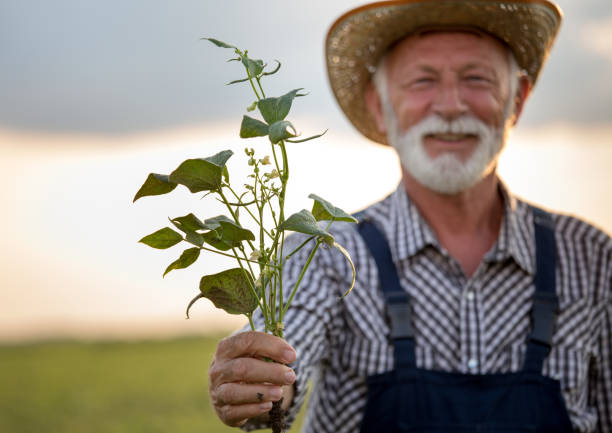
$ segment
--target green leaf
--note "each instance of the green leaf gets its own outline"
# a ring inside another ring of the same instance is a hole
[[[243,228],[232,220],[223,215],[221,215],[216,217],[205,220],[205,224],[217,232],[223,240],[235,246],[239,245],[241,241],[248,240],[255,241],[255,236],[250,230]]]
[[[212,231],[198,236],[201,236],[202,241],[215,248],[221,251],[227,251],[231,249],[236,246],[222,239],[221,235],[216,231]]]
[[[357,223],[358,221],[352,216],[341,209],[336,207],[329,202],[314,194],[307,196],[315,201],[312,209],[312,213],[316,221],[329,220]]]
[[[267,76],[275,74],[280,69],[281,65],[281,63],[277,60],[274,61],[277,63],[277,67],[274,70],[267,72],[262,73],[262,76]]]
[[[250,112],[254,111],[257,107],[258,102],[256,101],[254,101],[251,105],[246,108],[248,112]]]
[[[217,46],[223,48],[238,48],[234,46],[221,41],[213,38],[200,38],[203,40],[207,40],[211,42]]]
[[[144,183],[138,191],[134,197],[133,202],[144,196],[151,196],[165,194],[170,192],[176,188],[177,184],[169,181],[169,176],[155,173],[150,173]]]
[[[185,233],[185,240],[194,245],[200,247],[203,245],[204,241],[203,235],[197,232],[204,230],[213,230],[213,228],[209,227],[195,216],[195,215],[191,213],[182,217],[178,217],[170,220],[173,225]]]
[[[169,176],[170,181],[184,185],[193,193],[198,192],[216,190],[220,188],[222,181],[222,176],[224,175],[225,163],[230,158],[233,153],[231,150],[225,150],[207,158],[199,159],[189,159],[185,161],[175,170]]]
[[[218,216],[206,219],[204,223],[205,224],[213,230],[218,230],[221,226],[221,222],[233,224],[235,224],[235,222],[230,218],[224,215],[220,215]]]
[[[165,249],[170,247],[180,242],[183,238],[180,234],[171,229],[166,227],[159,230],[151,234],[144,237],[139,241],[151,247],[159,249]]]
[[[288,230],[321,237],[327,244],[333,244],[334,240],[332,235],[318,226],[317,222],[311,212],[304,209],[299,212],[292,215],[277,228],[280,230]]]
[[[212,163],[219,167],[225,167],[225,165],[228,159],[233,155],[233,151],[229,150],[224,150],[210,157],[206,158],[204,158],[204,160]]]
[[[203,296],[211,300],[216,307],[222,309],[231,314],[250,314],[258,307],[258,299],[254,294],[252,288],[254,283],[249,274],[240,268],[234,268],[212,275],[203,276],[200,281],[200,290]]]
[[[243,65],[247,68],[251,77],[257,77],[261,74],[263,70],[264,64],[262,60],[250,59],[245,55],[241,57]]]
[[[240,132],[240,138],[248,138],[264,136],[268,135],[268,131],[269,129],[267,125],[259,120],[252,118],[248,116],[244,115],[242,120]]]
[[[280,97],[271,97],[260,100],[258,104],[259,110],[266,122],[270,125],[285,118],[288,114],[292,105],[293,100],[301,89],[295,89]]]
[[[190,214],[180,217],[174,218],[170,220],[178,229],[186,233],[191,232],[196,232],[199,230],[211,230],[211,228],[204,223],[199,219],[192,213],[188,213]]]
[[[175,261],[168,266],[163,275],[164,278],[166,274],[175,269],[181,269],[186,268],[192,264],[196,261],[200,254],[200,248],[189,248],[191,249],[184,250],[180,257]]]
[[[278,121],[269,126],[269,138],[272,143],[275,144],[282,140],[289,139],[287,138],[295,137],[296,133],[295,129],[292,124],[288,121]],[[293,132],[290,131],[293,130]]]
[[[200,247],[203,245],[204,241],[203,235],[199,233],[193,232],[187,232],[185,238],[186,241],[196,246]]]

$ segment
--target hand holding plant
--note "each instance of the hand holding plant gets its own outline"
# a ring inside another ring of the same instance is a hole
[[[192,192],[214,197],[225,205],[228,214],[201,219],[193,213],[169,219],[173,228],[165,227],[140,240],[153,248],[165,249],[184,241],[190,246],[166,268],[164,275],[173,270],[186,268],[194,263],[203,251],[229,256],[236,260],[237,267],[201,277],[198,295],[187,306],[187,316],[192,305],[201,298],[207,298],[230,314],[245,314],[254,330],[252,317],[255,310],[259,308],[263,317],[266,332],[282,338],[284,326],[283,319],[315,254],[321,245],[336,248],[347,258],[353,271],[352,282],[346,293],[350,292],[355,280],[355,270],[348,252],[336,242],[328,230],[333,221],[356,222],[353,217],[317,195],[311,194],[314,203],[311,211],[303,210],[287,217],[285,213],[286,193],[290,173],[286,146],[318,138],[325,133],[298,140],[295,126],[286,119],[295,98],[304,96],[298,88],[278,97],[267,97],[262,86],[263,79],[279,71],[281,64],[277,60],[275,69],[267,71],[264,61],[250,58],[247,51],[211,38],[204,38],[219,47],[233,50],[235,57],[229,59],[243,65],[247,76],[227,84],[248,83],[256,99],[246,110],[250,112],[258,110],[263,120],[247,115],[243,116],[240,131],[241,138],[269,137],[268,154],[246,147],[245,153],[251,172],[246,183],[239,189],[232,183],[226,163],[233,154],[232,150],[225,150],[206,158],[186,160],[168,175],[151,173],[134,197],[134,202],[142,197],[170,193],[180,184],[186,187]],[[283,269],[292,256],[303,248],[311,248],[310,253],[295,283],[290,287],[283,287]],[[290,231],[300,232],[308,237],[293,251],[284,251],[285,234]],[[240,222],[246,217],[258,228],[252,232]],[[272,430],[281,431],[282,419]]]

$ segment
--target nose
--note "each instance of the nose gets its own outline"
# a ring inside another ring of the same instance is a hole
[[[453,120],[467,113],[468,109],[467,105],[463,100],[457,81],[452,79],[446,79],[440,83],[439,89],[432,105],[432,110],[441,117],[447,120]]]

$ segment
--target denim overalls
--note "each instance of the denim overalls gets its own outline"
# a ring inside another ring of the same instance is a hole
[[[491,432],[517,433],[522,432],[553,433],[569,433],[573,431],[558,381],[541,375],[543,363],[550,350],[557,306],[555,286],[555,270],[556,248],[551,215],[533,207],[536,244],[536,263],[535,290],[532,313],[532,329],[528,337],[525,361],[521,371],[501,374],[464,374],[421,369],[416,367],[414,334],[409,296],[400,286],[399,279],[387,242],[375,225],[367,220],[360,223],[359,230],[375,259],[390,321],[391,338],[394,349],[394,370],[367,377],[368,397],[360,433],[375,433],[425,432],[432,433]]]

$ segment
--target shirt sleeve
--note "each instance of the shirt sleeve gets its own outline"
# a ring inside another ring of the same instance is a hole
[[[604,317],[600,341],[599,354],[596,365],[596,372],[593,389],[594,405],[596,407],[598,416],[598,427],[597,431],[601,433],[612,433],[612,297],[608,302],[607,308]]]
[[[608,288],[603,292],[607,294],[606,302],[604,308],[598,354],[595,363],[595,370],[591,376],[591,382],[589,400],[591,405],[595,407],[598,416],[597,433],[612,433],[612,252],[608,252],[608,266],[606,282]]]
[[[327,251],[320,247],[304,276],[289,309],[283,319],[285,340],[296,350],[297,356],[296,361],[289,366],[296,372],[296,380],[294,384],[294,396],[285,420],[289,427],[294,421],[307,395],[309,380],[320,364],[324,362],[330,351],[330,336],[332,332],[330,326],[335,308],[338,308],[337,283],[330,275],[329,267],[325,258]],[[288,260],[283,271],[283,290],[285,302],[288,298],[314,245],[312,242],[302,249]],[[285,242],[285,255],[297,247],[305,239],[299,235],[291,235]],[[269,428],[268,423],[249,421],[241,428],[246,431]],[[254,316],[256,330],[264,330],[263,317],[258,309]]]

